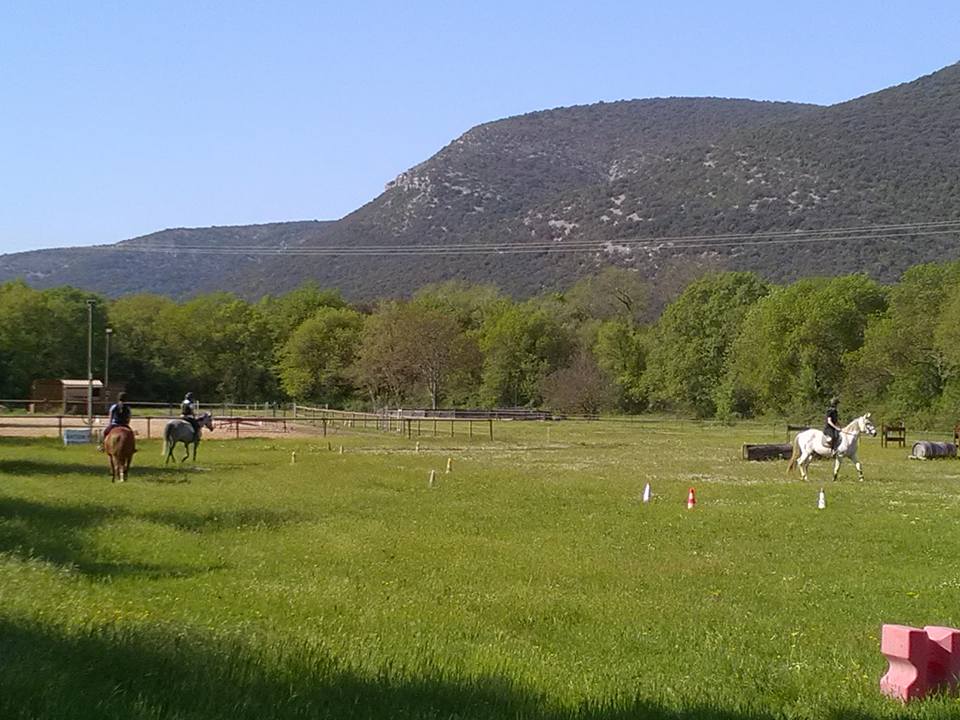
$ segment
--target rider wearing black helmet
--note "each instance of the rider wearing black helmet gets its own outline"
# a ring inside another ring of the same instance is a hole
[[[835,455],[841,441],[841,428],[839,425],[838,409],[839,399],[835,396],[830,399],[830,405],[826,413],[824,433],[827,447],[831,449]]]
[[[97,450],[103,451],[103,443],[112,430],[116,427],[121,426],[130,427],[131,411],[130,406],[126,404],[126,392],[120,392],[117,397],[117,402],[112,405],[109,409],[109,418],[107,427],[103,431]]]
[[[181,404],[180,409],[180,418],[190,423],[196,435],[198,428],[196,417],[197,405],[192,392],[187,392],[184,399]]]

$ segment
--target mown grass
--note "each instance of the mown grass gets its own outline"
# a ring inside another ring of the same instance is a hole
[[[814,465],[810,485],[784,475],[785,463],[749,463],[738,459],[742,441],[783,442],[780,427],[744,424],[733,428],[689,423],[605,423],[501,424],[495,441],[423,437],[419,454],[405,437],[359,432],[325,440],[204,440],[196,468],[162,467],[158,443],[143,442],[127,485],[111,485],[105,459],[89,447],[13,439],[0,440],[0,706],[1,718],[509,718],[609,720],[637,717],[688,719],[957,717],[960,702],[938,697],[904,708],[879,696],[881,623],[960,625],[960,535],[957,528],[960,462],[906,460],[907,451],[867,440],[861,452],[868,482],[858,484],[849,465],[834,485],[827,464]],[[690,486],[697,488],[698,508],[687,512],[684,499]],[[827,510],[815,509],[821,484],[827,492]],[[647,481],[655,494],[649,506],[640,501]]]

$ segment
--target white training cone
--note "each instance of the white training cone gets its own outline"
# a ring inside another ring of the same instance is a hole
[[[416,443],[415,451],[418,453],[420,452],[420,443],[418,440]]]
[[[818,503],[817,505],[818,509],[825,509],[826,505],[825,493],[822,487],[819,492],[818,499]]]
[[[339,448],[339,454],[343,454],[344,453],[344,449],[343,445],[340,445]]]
[[[651,491],[650,484],[646,483],[643,493],[643,502],[648,503],[651,498]]]
[[[292,451],[291,454],[291,465],[297,464],[296,463],[296,451]]]
[[[691,487],[688,492],[687,505],[687,509],[693,509],[696,504],[695,489]]]
[[[428,487],[433,488],[435,485],[436,478],[436,474],[435,470],[431,470],[430,473],[428,483]]]
[[[451,473],[452,471],[452,458],[448,458],[446,468],[446,473]]]

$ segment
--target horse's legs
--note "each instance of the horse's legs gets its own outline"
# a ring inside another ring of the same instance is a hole
[[[833,481],[837,481],[840,468],[841,464],[841,455],[835,456],[833,475]]]
[[[186,461],[190,456],[190,447],[188,443],[184,442],[185,455],[184,456],[181,460],[180,462],[182,463]]]
[[[193,462],[196,462],[196,455],[198,444],[199,443],[195,441],[193,444]]]
[[[108,458],[110,463],[111,474],[111,478],[112,482],[116,482],[116,470],[115,461],[113,455],[108,454]]]
[[[859,481],[862,482],[864,481],[864,477],[862,469],[862,465],[859,460],[858,456],[855,454],[849,457],[854,464],[857,471]]]
[[[812,457],[810,454],[804,451],[797,463],[801,476],[801,480],[805,482],[808,481],[808,466]]]

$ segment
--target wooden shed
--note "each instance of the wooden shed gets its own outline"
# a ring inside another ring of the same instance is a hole
[[[35,380],[31,385],[30,399],[34,401],[32,409],[36,412],[52,412],[64,414],[75,414],[84,415],[87,411],[87,403],[88,381],[84,379],[56,379],[54,380]],[[93,411],[101,414],[105,411],[104,404],[103,383],[96,379],[92,381]]]

